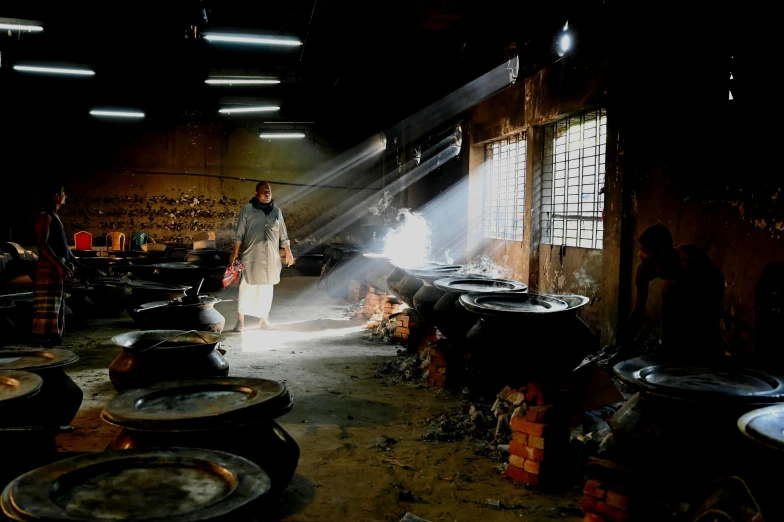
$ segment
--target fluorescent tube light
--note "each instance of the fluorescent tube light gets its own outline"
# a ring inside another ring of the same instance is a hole
[[[304,138],[306,134],[302,133],[278,133],[272,132],[274,133],[261,133],[259,138],[266,139],[289,139]]]
[[[268,84],[277,84],[281,83],[280,80],[272,79],[237,79],[215,78],[209,78],[205,80],[205,84],[218,85],[245,85]]]
[[[219,109],[219,112],[228,114],[233,113],[261,112],[277,111],[281,108],[277,106],[258,106],[256,107],[247,107],[227,108]]]
[[[38,32],[43,31],[43,27],[34,25],[17,24],[9,23],[4,23],[0,22],[0,29],[5,30],[9,30],[16,31],[14,30],[29,31]]]
[[[17,65],[12,68],[19,71],[58,74],[83,75],[95,75],[94,71],[87,69],[60,68],[52,67],[26,66],[21,66]]]
[[[303,44],[299,40],[266,36],[236,35],[210,34],[206,34],[203,38],[209,41],[243,43],[288,46],[299,46]]]
[[[96,116],[106,116],[121,117],[138,118],[142,118],[145,116],[143,112],[114,111],[107,110],[91,110],[89,114]]]

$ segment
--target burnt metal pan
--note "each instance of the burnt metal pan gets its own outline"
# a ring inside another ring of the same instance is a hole
[[[541,295],[517,292],[489,294],[473,293],[461,295],[459,301],[462,306],[469,311],[484,317],[495,318],[493,317],[510,319],[515,317],[530,316],[542,316],[567,311],[568,303],[547,295]]]

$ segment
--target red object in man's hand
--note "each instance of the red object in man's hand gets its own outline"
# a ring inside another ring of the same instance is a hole
[[[225,289],[227,287],[235,281],[239,282],[241,272],[246,268],[244,266],[240,260],[235,260],[235,262],[227,268],[224,274],[223,281],[223,285]]]

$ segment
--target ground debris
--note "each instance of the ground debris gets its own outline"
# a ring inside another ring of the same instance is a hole
[[[402,522],[430,522],[409,512],[407,512],[404,517],[399,521]]]
[[[386,381],[385,384],[390,385],[404,384],[415,387],[426,387],[426,381],[428,373],[426,364],[424,370],[421,368],[424,363],[418,355],[407,355],[404,351],[400,351],[396,358],[379,363],[373,377],[377,379],[382,379]]]
[[[427,418],[424,422],[425,430],[422,440],[442,442],[455,442],[473,438],[486,442],[493,441],[497,422],[495,416],[490,410],[491,406],[468,402],[459,410]]]

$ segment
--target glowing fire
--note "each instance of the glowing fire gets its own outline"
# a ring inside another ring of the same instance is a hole
[[[398,213],[398,225],[395,229],[388,233],[385,239],[384,255],[395,265],[402,267],[411,267],[424,263],[430,255],[430,227],[423,216],[404,209]]]

